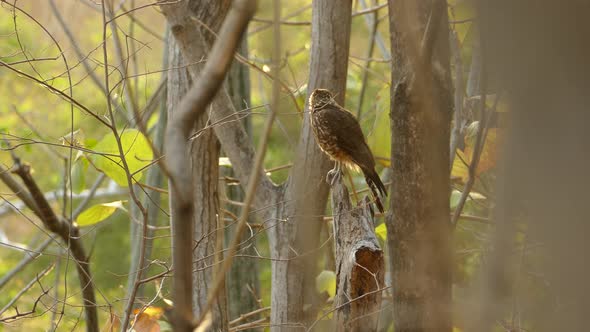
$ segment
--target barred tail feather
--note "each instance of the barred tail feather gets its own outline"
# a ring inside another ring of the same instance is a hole
[[[367,169],[362,169],[365,176],[366,181],[371,190],[375,200],[377,207],[381,213],[384,213],[384,208],[381,199],[386,197],[387,193],[385,186],[381,180],[379,176],[374,169],[369,170]]]

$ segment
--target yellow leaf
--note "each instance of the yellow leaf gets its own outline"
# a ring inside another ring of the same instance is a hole
[[[336,291],[336,275],[333,271],[323,270],[316,278],[316,290],[320,293],[327,292],[331,298],[334,296]]]
[[[476,171],[476,176],[477,176],[495,167],[497,162],[498,148],[501,144],[502,133],[496,128],[492,128],[487,130],[487,134]],[[465,144],[465,151],[457,150],[451,173],[452,177],[460,177],[464,183],[468,179],[469,166],[472,162],[471,160],[476,137],[477,126],[476,124],[468,131]]]
[[[375,228],[375,234],[384,241],[386,240],[387,236],[387,229],[385,223],[382,223]]]
[[[467,179],[468,175],[468,164],[470,161],[470,157],[468,158],[463,151],[459,150],[456,150],[456,154],[452,168],[451,174],[453,177],[457,177],[461,178],[464,183]]]
[[[122,204],[122,201],[114,201],[114,202],[98,204],[91,207],[87,209],[79,215],[76,221],[79,226],[89,226],[95,224],[104,220],[110,216],[118,209],[125,210]]]
[[[164,308],[155,306],[150,306],[144,309],[136,309],[132,312],[135,314],[141,313],[146,315],[154,319],[158,319],[162,316],[164,312]]]

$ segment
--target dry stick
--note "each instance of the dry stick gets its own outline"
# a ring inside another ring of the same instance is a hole
[[[91,80],[96,86],[105,96],[109,97],[111,101],[115,106],[116,111],[123,110],[123,106],[119,102],[117,98],[112,98],[109,93],[104,84],[100,80],[98,76],[90,65],[88,60],[88,56],[84,54],[80,48],[79,44],[76,40],[74,35],[68,26],[65,20],[59,11],[55,3],[55,0],[50,0],[50,7],[53,13],[73,48],[79,61],[81,62],[87,74],[91,79]]]
[[[11,270],[4,275],[0,281],[0,290],[4,286],[19,272],[23,269],[31,262],[41,255],[43,250],[45,250],[54,239],[50,237],[47,239],[32,252],[26,253],[24,258]]]
[[[94,118],[102,124],[108,128],[111,128],[111,124],[98,115],[93,112],[87,107],[75,99],[69,96],[60,90],[37,78],[25,72],[15,68],[9,65],[4,61],[0,60],[0,67],[5,67],[17,74],[17,75],[35,82],[36,83],[46,89],[50,92],[70,103]]]
[[[266,311],[271,310],[271,307],[263,307],[247,313],[239,315],[241,316],[237,318],[232,321],[229,322],[229,325],[235,325],[245,319],[258,314]]]
[[[370,16],[370,31],[369,46],[367,50],[367,59],[365,65],[368,70],[371,65],[372,61],[371,59],[373,55],[375,43],[376,36],[378,27],[377,14],[377,10]],[[359,122],[361,121],[362,109],[366,88],[368,84],[369,71],[364,69],[362,76],[362,81],[357,108],[356,115]],[[364,6],[364,1],[360,3]]]
[[[220,30],[219,37],[212,47],[209,58],[204,67],[199,78],[180,103],[174,117],[170,121],[166,134],[166,161],[169,167],[171,184],[177,198],[172,205],[172,221],[174,225],[174,240],[177,246],[173,259],[175,271],[174,278],[175,328],[181,331],[192,330],[193,325],[192,318],[192,259],[191,251],[192,241],[191,227],[193,210],[192,176],[190,171],[187,150],[187,144],[195,119],[202,114],[221,86],[243,34],[256,9],[256,1],[252,0],[234,1]],[[227,269],[223,269],[216,286],[218,290]],[[172,25],[172,31],[178,33],[178,29],[182,29],[181,25]],[[249,187],[255,187],[257,181],[249,183]],[[253,179],[257,180],[258,172],[254,171]],[[209,308],[213,300],[209,299],[207,308]],[[260,163],[252,170],[259,170]],[[212,299],[217,291],[211,291]],[[252,190],[250,190],[250,200],[252,200]]]
[[[0,164],[0,180],[6,184],[12,192],[16,194],[18,198],[22,200],[25,204],[28,207],[32,210],[34,214],[41,218],[42,214],[40,210],[32,196],[26,190],[22,185],[15,180],[9,172],[10,171]]]
[[[364,20],[366,25],[369,27],[373,24],[371,23],[370,16],[364,15],[364,14],[376,11],[387,6],[389,4],[386,2],[381,5],[376,6],[369,9],[365,0],[359,0],[358,2],[363,10],[357,12],[352,14],[352,18],[358,15],[363,15]],[[386,63],[391,67],[391,55],[387,48],[382,36],[378,28],[375,32],[375,42],[382,56]],[[375,22],[374,23],[378,25],[382,20],[377,17],[377,15],[374,15]],[[386,14],[385,17],[389,17]]]
[[[1,315],[5,312],[25,293],[31,288],[42,278],[48,274],[54,267],[54,265],[52,264],[46,268],[36,275],[36,277],[34,278],[24,287],[1,309],[0,310],[0,315]]]
[[[481,112],[483,113],[477,130],[476,140],[470,164],[468,170],[468,178],[457,206],[454,212],[451,222],[452,227],[455,228],[457,224],[459,217],[462,217],[461,213],[464,206],[474,184],[477,176],[476,175],[477,167],[479,163],[487,135],[488,130],[487,126],[491,117],[495,111],[501,95],[497,95],[493,106],[489,113],[485,112],[485,95],[483,95],[480,102],[482,102],[482,107]],[[480,86],[486,86],[482,81]],[[481,79],[485,79],[484,74]]]
[[[454,162],[458,145],[462,138],[463,104],[464,89],[463,74],[463,66],[457,33],[452,31],[451,40],[452,57],[455,63],[455,84],[454,107],[455,105],[454,114],[454,122],[451,134],[450,159],[450,169],[452,169]]]
[[[302,119],[303,117],[303,111],[299,105],[297,98],[294,94],[290,89],[288,85],[278,78],[272,77],[272,75],[268,73],[261,68],[252,61],[239,53],[235,53],[234,58],[239,62],[252,68],[258,72],[263,76],[271,80],[278,80],[280,85],[288,94],[292,101],[294,106],[299,114]],[[210,33],[216,38],[218,38],[218,34],[212,29],[203,22],[193,17],[190,18],[193,20]]]
[[[135,20],[130,18],[129,25],[129,36],[130,42],[128,42],[128,47],[130,48],[131,58],[133,65],[133,72],[138,75],[139,72],[138,63],[137,59],[137,55],[136,42],[140,42],[135,36]],[[139,76],[134,76],[134,87],[138,87]],[[135,9],[135,0],[131,0],[130,6]],[[129,17],[133,14],[129,13]],[[137,122],[140,119],[136,119]],[[120,5],[123,7],[123,4]]]
[[[40,245],[34,249],[34,253],[29,253],[11,270],[4,275],[0,281],[0,289],[14,277],[19,272],[23,269],[30,263],[40,256],[45,249],[56,239],[49,237]],[[106,176],[101,173],[88,194],[75,210],[71,220],[75,220],[94,196],[100,184]],[[14,192],[28,195],[28,194],[23,187]],[[2,166],[0,164],[0,177],[7,175],[5,174],[11,175],[2,170]],[[29,202],[26,206],[30,207],[31,202]],[[15,184],[20,187],[20,184],[16,183],[10,183]],[[7,183],[4,178],[2,178],[3,182]],[[19,187],[11,187],[13,190]],[[8,181],[14,181],[13,179]],[[48,195],[44,195],[45,198]]]
[[[130,121],[130,125],[134,125],[138,118],[136,118],[138,114],[138,108],[133,90],[128,78],[128,68],[129,56],[125,57],[123,54],[123,47],[118,32],[118,27],[115,20],[112,20],[114,14],[112,4],[107,8],[107,14],[110,19],[108,23],[110,26],[112,34],[111,36],[114,42],[115,50],[119,63],[120,63],[118,67],[122,67],[121,72],[123,82],[122,87],[124,96],[124,100]],[[104,41],[106,45],[106,39]]]
[[[376,12],[380,9],[385,7],[389,4],[384,3],[374,7],[368,8],[351,14],[351,17],[354,17]],[[308,21],[293,21],[279,20],[279,25],[298,26],[310,26],[312,22]],[[273,25],[274,20],[258,18],[253,18],[252,21],[262,23],[266,23],[268,24],[255,30],[250,33],[258,32],[264,29],[268,28]],[[291,16],[295,16],[300,13],[297,11],[295,15],[288,15]],[[305,7],[306,10],[309,7]]]
[[[127,179],[129,194],[132,200],[140,210],[143,220],[145,221],[147,217],[147,211],[140,201],[135,192],[132,178],[126,158],[126,152],[123,148],[116,124],[114,113],[110,100],[109,78],[107,45],[106,41],[107,37],[107,10],[104,1],[102,4],[102,18],[103,22],[102,33],[103,40],[102,44],[103,48],[103,55],[105,82],[105,88],[107,92],[107,105],[108,115],[111,124],[110,128],[112,132],[116,142],[120,160]],[[136,281],[136,286],[131,294],[129,294],[129,301],[127,304],[125,311],[125,318],[124,322],[121,326],[122,332],[126,329],[133,304],[133,300],[137,291],[138,285]],[[141,246],[140,255],[139,259],[140,263],[139,269],[143,270],[144,266],[145,246]],[[143,222],[143,234],[146,235],[148,231],[147,227],[147,223]]]
[[[309,4],[305,6],[304,6],[293,12],[281,18],[281,20],[286,20],[293,17],[297,16],[311,8],[312,6],[313,5]],[[259,32],[267,29],[268,28],[272,27],[274,22],[271,22],[257,28],[253,29],[248,32],[249,37]]]
[[[329,315],[338,310],[356,301],[362,300],[364,298],[380,292],[382,292],[392,288],[392,286],[385,286],[385,287],[370,291],[359,296],[347,302],[340,305],[334,307],[330,310],[324,313],[311,324],[305,331],[307,332],[311,332],[316,325],[325,318]]]
[[[241,330],[251,329],[259,327],[263,327],[267,325],[262,325],[263,323],[267,323],[270,321],[269,317],[265,317],[257,320],[246,323],[233,327],[229,328],[229,331],[232,332],[243,331]]]
[[[163,36],[159,34],[151,29],[144,23],[136,17],[133,13],[136,9],[128,10],[126,8],[123,4],[121,8],[124,12],[122,13],[129,17],[130,20],[149,34],[161,41],[165,41],[165,36]]]
[[[468,169],[468,178],[465,185],[458,203],[455,209],[451,222],[451,227],[455,228],[464,206],[471,190],[475,182],[477,166],[478,166],[485,137],[484,134],[487,123],[486,108],[487,78],[486,65],[484,57],[484,42],[480,39],[481,54],[480,79],[480,118],[479,125],[477,129],[476,139],[472,155],[471,162]],[[496,98],[496,103],[499,98]]]
[[[66,71],[66,73],[68,84],[69,97],[73,99],[73,85],[69,65],[67,59],[61,46],[49,31],[38,21],[32,16],[17,6],[16,7],[16,1],[12,5],[14,16],[15,31],[17,39],[19,38],[18,32],[16,29],[16,12],[17,10],[27,17],[42,29],[51,39],[57,48],[63,60]],[[69,155],[69,159],[64,159],[66,164],[65,171],[63,201],[64,216],[68,205],[68,197],[66,193],[67,183],[71,181],[71,168],[69,162],[73,157],[73,149],[70,148]],[[74,109],[74,104],[70,102],[70,125],[71,139],[73,142]],[[34,67],[30,61],[29,64],[33,70],[41,76]],[[24,56],[28,59],[26,52],[23,51]],[[70,196],[73,194],[70,190]],[[20,39],[19,44],[20,46]]]
[[[32,133],[42,140],[47,139],[39,131],[24,115],[19,112],[18,108],[13,103],[12,108],[13,113],[30,129]],[[65,158],[64,154],[63,156],[54,146],[41,145],[41,149],[42,149],[52,158],[58,159],[60,160]]]
[[[246,226],[251,207],[261,172],[257,171],[262,168],[268,140],[272,129],[272,125],[276,116],[279,99],[280,87],[278,80],[278,76],[280,67],[280,51],[281,47],[280,32],[280,0],[275,0],[274,5],[274,17],[275,21],[274,25],[273,72],[274,81],[273,79],[271,106],[271,112],[265,124],[262,137],[256,152],[255,164],[251,171],[244,202],[244,207],[241,212],[239,221],[227,253],[227,257],[224,261],[214,285],[209,294],[207,303],[197,322],[196,327],[203,321],[207,313],[215,301],[216,296],[219,291],[225,284],[225,277],[229,270],[241,239],[241,235]],[[228,13],[228,20],[232,17]],[[223,36],[223,27],[220,36]],[[250,1],[251,6],[255,1]]]
[[[36,204],[41,215],[39,216],[46,228],[60,236],[65,243],[69,245],[69,251],[75,260],[86,314],[87,328],[89,332],[98,332],[98,321],[94,288],[90,270],[89,261],[79,235],[79,229],[65,220],[59,218],[52,209],[35,181],[30,174],[30,167],[22,164],[18,158],[15,158],[15,173],[20,177],[27,188]]]
[[[54,294],[53,296],[54,300],[52,306],[51,304],[52,313],[50,321],[51,323],[51,327],[50,331],[56,331],[59,324],[64,315],[64,311],[59,311],[55,309],[59,304],[59,296],[60,288],[59,290],[60,280],[60,274],[59,272],[61,267],[62,257],[58,257],[56,264],[55,262],[56,271],[54,283]]]
[[[446,1],[442,0],[434,0],[434,4],[432,5],[431,12],[429,16],[423,37],[421,41],[420,49],[420,53],[423,64],[431,61],[434,46],[443,14],[446,9]]]

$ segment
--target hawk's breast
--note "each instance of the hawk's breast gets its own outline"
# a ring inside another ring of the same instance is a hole
[[[346,153],[339,148],[338,143],[338,138],[332,128],[332,124],[321,114],[326,110],[320,110],[311,112],[311,123],[315,138],[320,148],[333,159],[339,161],[347,161],[348,157]]]

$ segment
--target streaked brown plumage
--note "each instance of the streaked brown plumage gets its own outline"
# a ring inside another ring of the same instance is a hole
[[[336,164],[333,171],[340,172],[341,164],[354,168],[358,167],[362,171],[375,199],[376,204],[380,212],[385,212],[380,198],[387,196],[386,189],[375,170],[375,161],[370,149],[367,144],[357,119],[348,111],[337,104],[332,93],[328,90],[322,89],[317,89],[312,92],[309,102],[311,126],[318,145]]]

